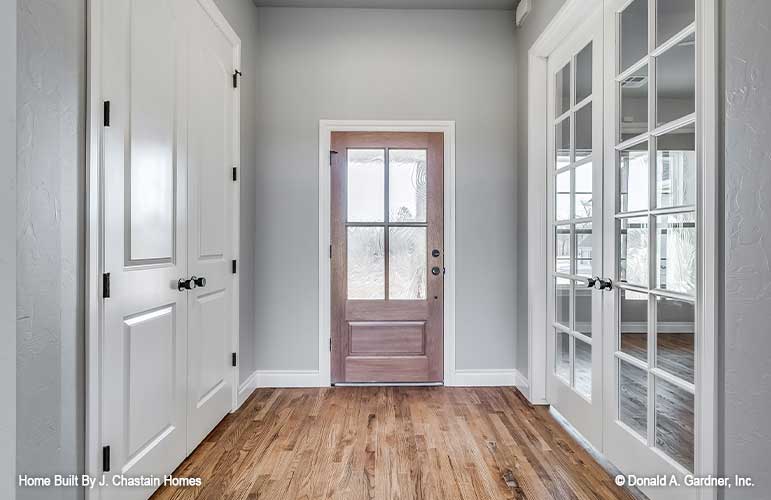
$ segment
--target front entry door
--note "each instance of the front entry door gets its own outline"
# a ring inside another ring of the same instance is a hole
[[[443,287],[444,283],[443,248],[443,135],[439,133],[402,133],[334,132],[331,139],[332,197],[331,223],[332,317],[332,383],[434,383],[443,381]]]

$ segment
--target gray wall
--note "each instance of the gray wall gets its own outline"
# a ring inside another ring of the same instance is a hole
[[[517,29],[515,38],[516,46],[516,101],[517,105],[516,116],[516,175],[518,179],[517,230],[517,252],[519,256],[517,263],[518,276],[522,277],[522,287],[526,286],[528,264],[527,257],[527,179],[528,131],[527,127],[528,79],[528,50],[540,35],[565,2],[565,0],[535,0],[533,4],[533,9],[526,19],[522,27]],[[517,310],[516,367],[520,373],[527,376],[528,364],[528,311],[527,294],[523,293],[518,297]]]
[[[3,76],[0,80],[0,234],[7,235],[0,240],[0,275],[2,279],[0,289],[0,379],[0,401],[7,402],[0,407],[0,498],[11,500],[15,499],[16,423],[16,404],[7,404],[16,400],[16,346],[15,329],[16,297],[15,281],[16,277],[16,250],[15,239],[6,236],[16,233],[16,46],[17,26],[15,2],[1,2],[0,7],[0,65],[3,69]]]
[[[255,192],[256,188],[255,173],[256,166],[257,66],[257,9],[250,0],[214,0],[241,40],[242,77],[240,82],[241,96],[241,158],[240,181],[241,191],[239,271],[240,316],[239,365],[239,375],[242,383],[256,369],[255,318],[255,264],[255,215],[256,211]]]
[[[84,456],[84,356],[84,206],[85,138],[85,0],[53,2],[43,0],[18,1],[17,136],[17,301],[17,468],[19,473],[47,475],[57,472],[82,472]],[[78,490],[17,489],[18,499],[77,498]]]
[[[725,228],[724,255],[724,330],[722,334],[723,365],[722,440],[723,467],[726,473],[751,475],[760,486],[753,489],[731,489],[724,492],[725,499],[756,499],[768,494],[771,462],[768,458],[771,447],[771,344],[769,338],[771,319],[771,218],[768,213],[771,208],[771,60],[767,51],[771,43],[771,3],[766,0],[723,0],[721,13],[724,57],[722,80],[724,95],[724,191]]]
[[[457,365],[458,369],[514,368],[517,276],[515,227],[517,218],[514,131],[514,36],[513,13],[505,11],[437,11],[281,9],[260,9],[259,23],[257,220],[256,263],[257,364],[259,369],[310,370],[318,368],[318,119],[436,119],[457,121],[457,269],[447,271],[457,273]]]

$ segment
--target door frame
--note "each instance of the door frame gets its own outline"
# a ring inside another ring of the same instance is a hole
[[[700,138],[697,152],[702,173],[697,189],[699,200],[697,211],[700,228],[698,241],[699,265],[697,272],[700,281],[697,293],[697,321],[701,331],[699,350],[696,354],[700,372],[696,394],[696,475],[718,474],[718,376],[719,356],[717,333],[719,316],[718,305],[720,202],[718,157],[718,112],[719,108],[718,69],[719,45],[718,0],[697,0],[696,27],[702,37],[697,56],[697,88]],[[547,147],[548,57],[571,34],[576,19],[584,19],[585,13],[604,8],[604,0],[567,0],[528,51],[528,158],[527,162],[528,238],[528,388],[526,395],[531,404],[548,405],[547,380],[550,363],[547,352],[548,314],[546,289],[543,285],[547,272],[549,222],[546,217],[548,204],[548,151]],[[714,500],[717,496],[717,488],[703,488],[699,498]]]
[[[102,67],[101,58],[102,17],[106,0],[88,0],[86,28],[87,35],[86,144],[86,234],[85,369],[85,472],[93,477],[101,477],[101,379],[102,369],[101,348],[103,310],[102,306],[103,240],[103,143],[103,96],[101,82]],[[234,89],[233,152],[239,174],[234,182],[233,207],[233,257],[240,260],[240,195],[241,187],[240,114],[240,86]],[[241,41],[213,0],[193,0],[198,2],[233,45],[233,64],[235,69],[241,69]],[[239,273],[233,275],[233,326],[231,342],[233,350],[240,358],[239,341]],[[232,411],[238,409],[239,365],[232,368]],[[86,489],[85,496],[88,500],[101,499],[101,488]]]
[[[331,190],[330,155],[332,132],[438,132],[444,134],[444,260],[447,271],[444,278],[444,385],[451,386],[455,383],[455,242],[455,121],[396,121],[374,120],[323,120],[319,122],[319,273],[319,357],[318,386],[331,386],[331,264],[329,250],[331,242]]]

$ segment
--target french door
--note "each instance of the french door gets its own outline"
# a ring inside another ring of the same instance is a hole
[[[550,227],[549,236],[553,257],[550,261],[549,297],[550,327],[547,341],[550,368],[546,386],[550,403],[597,448],[602,448],[602,296],[600,288],[603,266],[602,256],[603,200],[603,137],[602,114],[603,109],[602,74],[603,61],[602,44],[603,29],[602,12],[598,9],[549,57],[548,142],[549,147]]]

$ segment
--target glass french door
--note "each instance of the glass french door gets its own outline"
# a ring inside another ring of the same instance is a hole
[[[602,11],[598,8],[549,58],[549,129],[547,142],[549,149],[549,246],[552,255],[549,265],[548,297],[550,316],[550,325],[547,344],[550,361],[547,388],[550,404],[599,450],[602,446],[602,294],[598,288],[602,271],[602,224],[603,128],[602,124],[603,94]]]
[[[610,0],[605,4],[606,42],[606,92],[605,223],[604,248],[605,268],[614,283],[612,292],[604,294],[605,336],[605,454],[620,470],[642,476],[665,474],[681,476],[694,471],[694,436],[696,380],[695,349],[699,343],[695,317],[697,281],[697,132],[696,57],[699,38],[695,24],[697,4],[695,0]],[[698,489],[659,487],[644,491],[652,498],[695,499]]]

